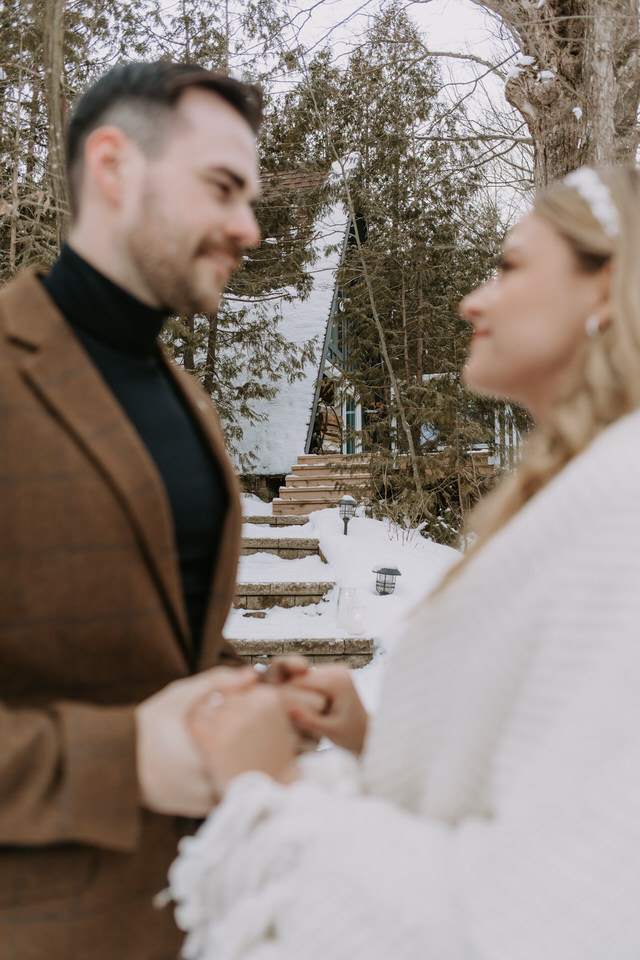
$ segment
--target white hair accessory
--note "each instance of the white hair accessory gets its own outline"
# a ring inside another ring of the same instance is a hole
[[[609,189],[595,170],[587,166],[582,166],[565,177],[564,183],[578,192],[588,205],[593,216],[600,224],[609,237],[614,238],[619,234],[619,222],[618,211],[612,197]]]

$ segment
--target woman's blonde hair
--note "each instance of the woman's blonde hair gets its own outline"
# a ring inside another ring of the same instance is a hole
[[[595,438],[607,426],[640,403],[640,176],[634,169],[612,169],[597,174],[608,190],[617,211],[618,228],[613,238],[596,218],[589,203],[578,190],[563,181],[555,184],[536,198],[532,211],[550,225],[569,243],[576,257],[578,269],[591,273],[610,263],[612,324],[594,339],[588,339],[585,332],[583,370],[580,382],[556,404],[549,417],[532,431],[521,465],[494,490],[472,513],[469,528],[475,535],[473,546],[466,554],[473,553]]]

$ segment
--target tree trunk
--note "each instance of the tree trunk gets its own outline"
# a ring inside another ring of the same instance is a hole
[[[532,0],[471,0],[497,15],[516,40],[523,55],[533,58],[533,63],[521,66],[506,84],[506,98],[525,118],[534,144],[534,178],[536,187],[542,187],[584,163],[603,166],[634,162],[638,140],[636,121],[640,96],[640,44],[637,0],[546,0],[541,4]]]
[[[17,243],[19,212],[19,202],[18,175],[19,167],[21,119],[23,90],[23,57],[22,34],[19,43],[19,69],[17,90],[14,146],[15,150],[13,162],[11,181],[11,205],[9,251],[9,266],[12,274],[16,270],[17,258]]]
[[[187,337],[183,352],[183,362],[185,370],[194,371],[195,367],[193,343],[195,330],[195,321],[193,317],[184,317],[180,318],[186,329]]]
[[[207,356],[203,384],[209,395],[213,395],[214,385],[214,375],[217,359],[218,314],[214,314],[209,317],[209,332],[207,344]]]
[[[48,117],[48,159],[50,187],[55,206],[58,247],[66,234],[69,208],[66,180],[63,123],[63,99],[62,88],[64,44],[64,13],[66,0],[47,0],[44,11],[45,33],[44,41],[45,73],[45,87]]]

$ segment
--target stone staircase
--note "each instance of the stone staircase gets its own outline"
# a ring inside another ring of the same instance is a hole
[[[279,488],[279,497],[273,500],[272,506],[274,517],[295,516],[302,516],[335,504],[346,493],[350,493],[359,499],[367,488],[370,478],[368,459],[363,455],[334,454],[332,455],[301,455],[286,479],[285,486]]]
[[[258,623],[267,619],[269,612],[326,603],[327,596],[336,584],[329,580],[287,580],[275,579],[270,582],[238,582],[234,602],[235,611],[229,629],[238,633],[246,632],[247,636],[227,637],[237,652],[252,663],[268,663],[273,657],[294,654],[305,655],[312,663],[340,662],[353,667],[363,666],[373,658],[374,644],[372,639],[346,636],[313,638],[296,636],[281,638],[261,637]],[[295,560],[315,556],[326,564],[317,539],[306,537],[298,528],[309,522],[306,516],[281,514],[273,516],[245,516],[245,525],[262,525],[265,529],[265,536],[243,535],[241,552],[245,556],[270,555],[285,560]],[[327,613],[332,606],[327,603]],[[318,615],[324,614],[321,607]]]

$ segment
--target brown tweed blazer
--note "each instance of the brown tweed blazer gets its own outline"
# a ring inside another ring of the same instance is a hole
[[[187,675],[194,660],[183,601],[169,503],[157,469],[127,417],[35,276],[28,271],[0,292],[0,960],[174,960],[181,940],[169,911],[155,911],[150,900],[162,887],[181,832],[179,821],[140,810],[136,784],[133,705],[171,681]],[[220,635],[234,592],[241,519],[237,482],[226,454],[219,420],[211,402],[187,374],[171,366],[177,385],[223,471],[231,500],[213,582],[198,669],[237,660]]]

